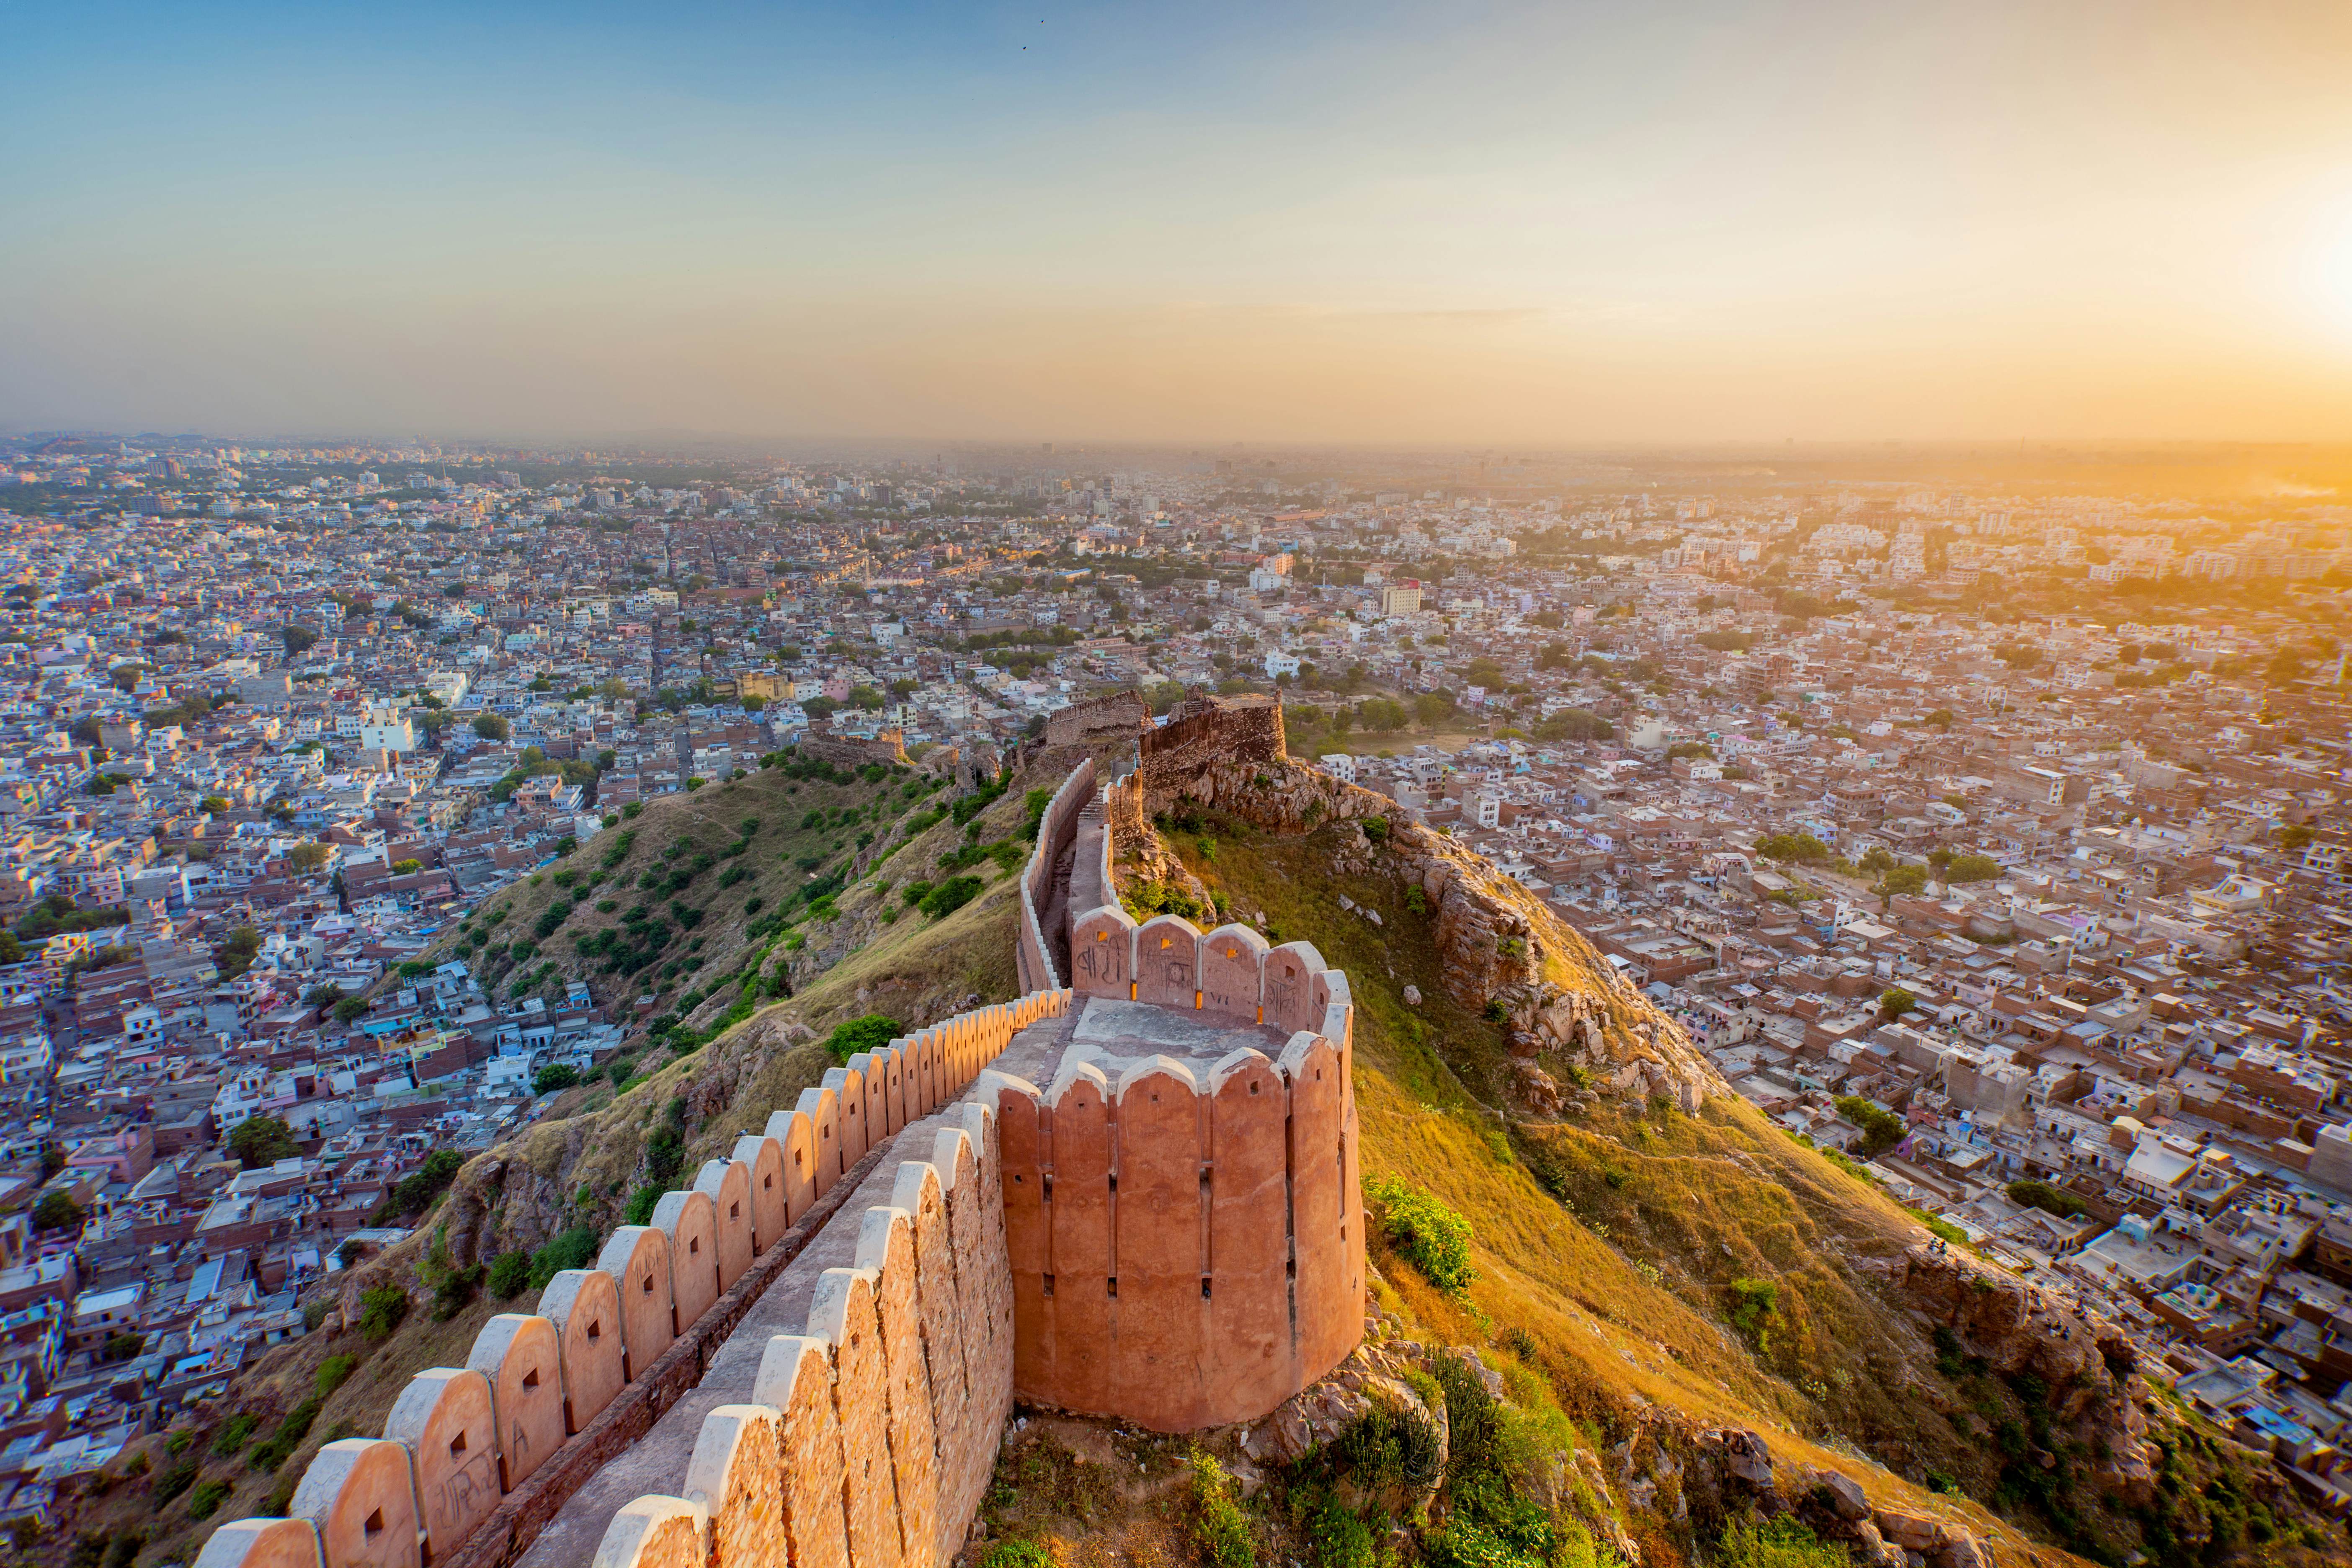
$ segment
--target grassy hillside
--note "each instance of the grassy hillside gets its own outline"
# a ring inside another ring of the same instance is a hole
[[[2146,1509],[2127,1510],[2058,1488],[2022,1486],[2010,1435],[2044,1429],[2030,1379],[2011,1383],[1953,1353],[1884,1281],[1905,1250],[1927,1236],[1918,1217],[1724,1091],[1696,1115],[1603,1091],[1556,1120],[1537,1120],[1513,1103],[1503,1027],[1446,999],[1427,924],[1391,879],[1334,871],[1337,852],[1360,848],[1352,823],[1281,837],[1213,814],[1202,828],[1165,841],[1192,874],[1234,910],[1264,913],[1269,936],[1308,939],[1349,974],[1358,1013],[1356,1074],[1368,1189],[1390,1181],[1429,1194],[1469,1222],[1475,1280],[1464,1290],[1441,1289],[1374,1241],[1388,1305],[1407,1316],[1416,1335],[1483,1347],[1496,1364],[1534,1373],[1590,1444],[1638,1441],[1659,1410],[1702,1426],[1753,1428],[1780,1458],[1853,1475],[1877,1503],[1962,1518],[2001,1547],[2054,1557],[2053,1541],[2119,1564],[2139,1552],[2167,1563],[2221,1562],[2233,1553],[2313,1562],[2292,1505],[2249,1506],[2194,1541],[2214,1487],[2247,1498],[2270,1480],[2220,1434],[2164,1402],[2151,1433],[2167,1455],[2168,1478]],[[1548,913],[1539,931],[1558,983],[1598,988],[1601,961]],[[1647,1562],[1673,1562],[1695,1545],[1688,1528],[1629,1511],[1625,1519]],[[1546,1058],[1573,1096],[1580,1068]],[[2344,1536],[2305,1520],[2332,1551]]]
[[[1874,1503],[1968,1521],[2009,1562],[2066,1563],[2054,1540],[2108,1563],[2316,1562],[2343,1542],[2262,1489],[2267,1479],[2221,1435],[2152,1394],[2163,1478],[2143,1510],[2093,1506],[2060,1484],[2021,1487],[2011,1436],[2063,1447],[2023,1384],[1954,1352],[1885,1283],[1888,1269],[1924,1232],[1915,1215],[1722,1093],[1696,1115],[1580,1085],[1574,1063],[1546,1058],[1572,1096],[1570,1112],[1538,1121],[1514,1101],[1502,1025],[1447,996],[1429,922],[1363,853],[1352,823],[1287,837],[1213,815],[1149,857],[1282,938],[1307,937],[1350,975],[1358,1009],[1357,1079],[1367,1185],[1423,1193],[1469,1224],[1467,1287],[1441,1289],[1378,1232],[1370,1239],[1388,1340],[1476,1346],[1507,1382],[1510,1471],[1558,1523],[1549,1557],[1446,1555],[1465,1538],[1387,1530],[1442,1523],[1466,1506],[1460,1479],[1416,1499],[1333,1479],[1325,1459],[1230,1484],[1178,1442],[1061,1419],[1036,1419],[1003,1454],[986,1517],[1003,1545],[986,1568],[1035,1568],[1018,1541],[1061,1563],[1295,1562],[1339,1568],[1412,1561],[1669,1568],[1696,1557],[1753,1568],[1840,1568],[1843,1548],[1759,1548],[1670,1469],[1668,1429],[1751,1428],[1783,1463],[1839,1470],[1863,1483]],[[281,1502],[320,1442],[375,1430],[413,1371],[460,1362],[481,1321],[532,1297],[495,1298],[498,1258],[532,1258],[541,1273],[793,1100],[834,1061],[824,1042],[841,1023],[878,1012],[909,1027],[1014,992],[1013,877],[1040,778],[931,821],[947,798],[896,779],[819,780],[776,770],[649,806],[625,847],[609,834],[509,900],[503,922],[471,921],[478,953],[569,905],[534,952],[502,954],[506,986],[551,962],[593,983],[656,988],[671,1029],[641,1034],[619,1072],[564,1092],[535,1125],[470,1163],[407,1242],[349,1272],[314,1303],[321,1331],[263,1356],[224,1405],[117,1465],[33,1554],[60,1563],[86,1539],[77,1568],[189,1560],[211,1524]],[[1591,948],[1542,914],[1548,979],[1575,988],[1600,984]],[[672,934],[634,972],[605,945],[656,900]],[[968,900],[925,914],[907,895],[961,875]],[[2064,1453],[2048,1475],[2063,1479],[2089,1457]],[[291,1415],[299,1430],[251,1460]]]
[[[550,870],[509,891],[438,944],[435,955],[466,949],[505,995],[519,983],[560,991],[562,975],[657,994],[660,1030],[640,1030],[618,1067],[556,1097],[537,1122],[469,1163],[403,1243],[332,1279],[308,1303],[318,1331],[266,1352],[236,1380],[232,1396],[139,1445],[61,1510],[60,1526],[32,1546],[33,1556],[78,1568],[190,1562],[214,1527],[231,1519],[280,1511],[316,1448],[338,1436],[375,1434],[409,1376],[428,1366],[461,1365],[478,1329],[495,1312],[529,1309],[536,1287],[502,1277],[500,1256],[533,1258],[541,1276],[628,1217],[633,1201],[682,1181],[836,1064],[823,1042],[846,1020],[879,1013],[909,1028],[1017,992],[1013,947],[1018,894],[1009,871],[1031,812],[1023,791],[954,798],[908,773],[831,779],[781,767],[655,804]],[[617,966],[602,933],[631,931],[630,912],[657,905],[668,939],[635,938]],[[965,900],[935,915],[908,901],[911,885],[971,878]],[[704,911],[701,921],[680,921],[672,904]]]

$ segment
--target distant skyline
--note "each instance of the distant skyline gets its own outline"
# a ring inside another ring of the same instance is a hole
[[[2352,434],[2352,5],[2145,5],[1282,6],[419,6],[346,10],[262,5],[32,7],[13,17],[0,136],[0,425],[566,439],[667,430],[784,438],[1522,444],[2160,438],[2331,441]]]

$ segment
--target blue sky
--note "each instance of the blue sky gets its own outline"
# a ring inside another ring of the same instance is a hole
[[[16,16],[0,140],[0,424],[509,434],[702,429],[752,434],[1576,441],[1856,435],[2341,435],[2352,389],[2352,7],[1736,5],[1672,7],[1375,6],[50,6]]]

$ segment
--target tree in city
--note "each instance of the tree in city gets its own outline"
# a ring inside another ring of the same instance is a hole
[[[311,628],[290,623],[279,627],[279,636],[289,656],[299,656],[315,645],[320,639],[320,634]]]
[[[2000,875],[2000,864],[1990,857],[1980,854],[1969,853],[1954,856],[1946,866],[1943,879],[1947,883],[1955,885],[1990,880]]]
[[[1918,1000],[1915,994],[1901,987],[1894,987],[1882,994],[1878,1003],[1879,1015],[1883,1022],[1894,1022],[1918,1007]]]
[[[278,1118],[257,1116],[247,1118],[230,1132],[227,1145],[245,1169],[253,1170],[274,1164],[277,1161],[299,1155],[299,1147],[288,1124]]]
[[[83,1221],[84,1212],[69,1194],[61,1191],[51,1191],[43,1196],[31,1213],[31,1225],[38,1231],[56,1231],[78,1228]]]
[[[226,941],[214,952],[214,959],[223,979],[231,980],[242,977],[250,968],[260,948],[261,936],[257,929],[250,925],[240,925],[233,930]]]
[[[316,872],[325,865],[332,852],[329,846],[313,841],[297,845],[288,852],[287,858],[289,868],[299,874],[309,875]]]
[[[1887,868],[1874,889],[1885,900],[1896,896],[1917,896],[1925,892],[1927,878],[1927,868],[1914,865],[1896,865]]]
[[[1903,1121],[1889,1111],[1859,1096],[1843,1096],[1834,1100],[1834,1106],[1841,1117],[1862,1130],[1864,1135],[1857,1150],[1865,1158],[1870,1158],[1893,1147],[1901,1142],[1906,1130]]]
[[[486,714],[474,719],[473,727],[476,735],[487,741],[504,742],[510,737],[509,722],[505,717],[494,714]]]

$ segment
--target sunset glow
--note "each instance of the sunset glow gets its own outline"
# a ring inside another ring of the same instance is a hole
[[[21,13],[0,125],[0,422],[151,426],[1089,437],[1511,440],[2340,437],[2352,422],[2352,15],[2345,6],[1745,5],[1640,13],[1588,5],[1438,7],[711,8],[656,18],[617,7],[423,8],[334,17],[305,8],[47,7]]]

